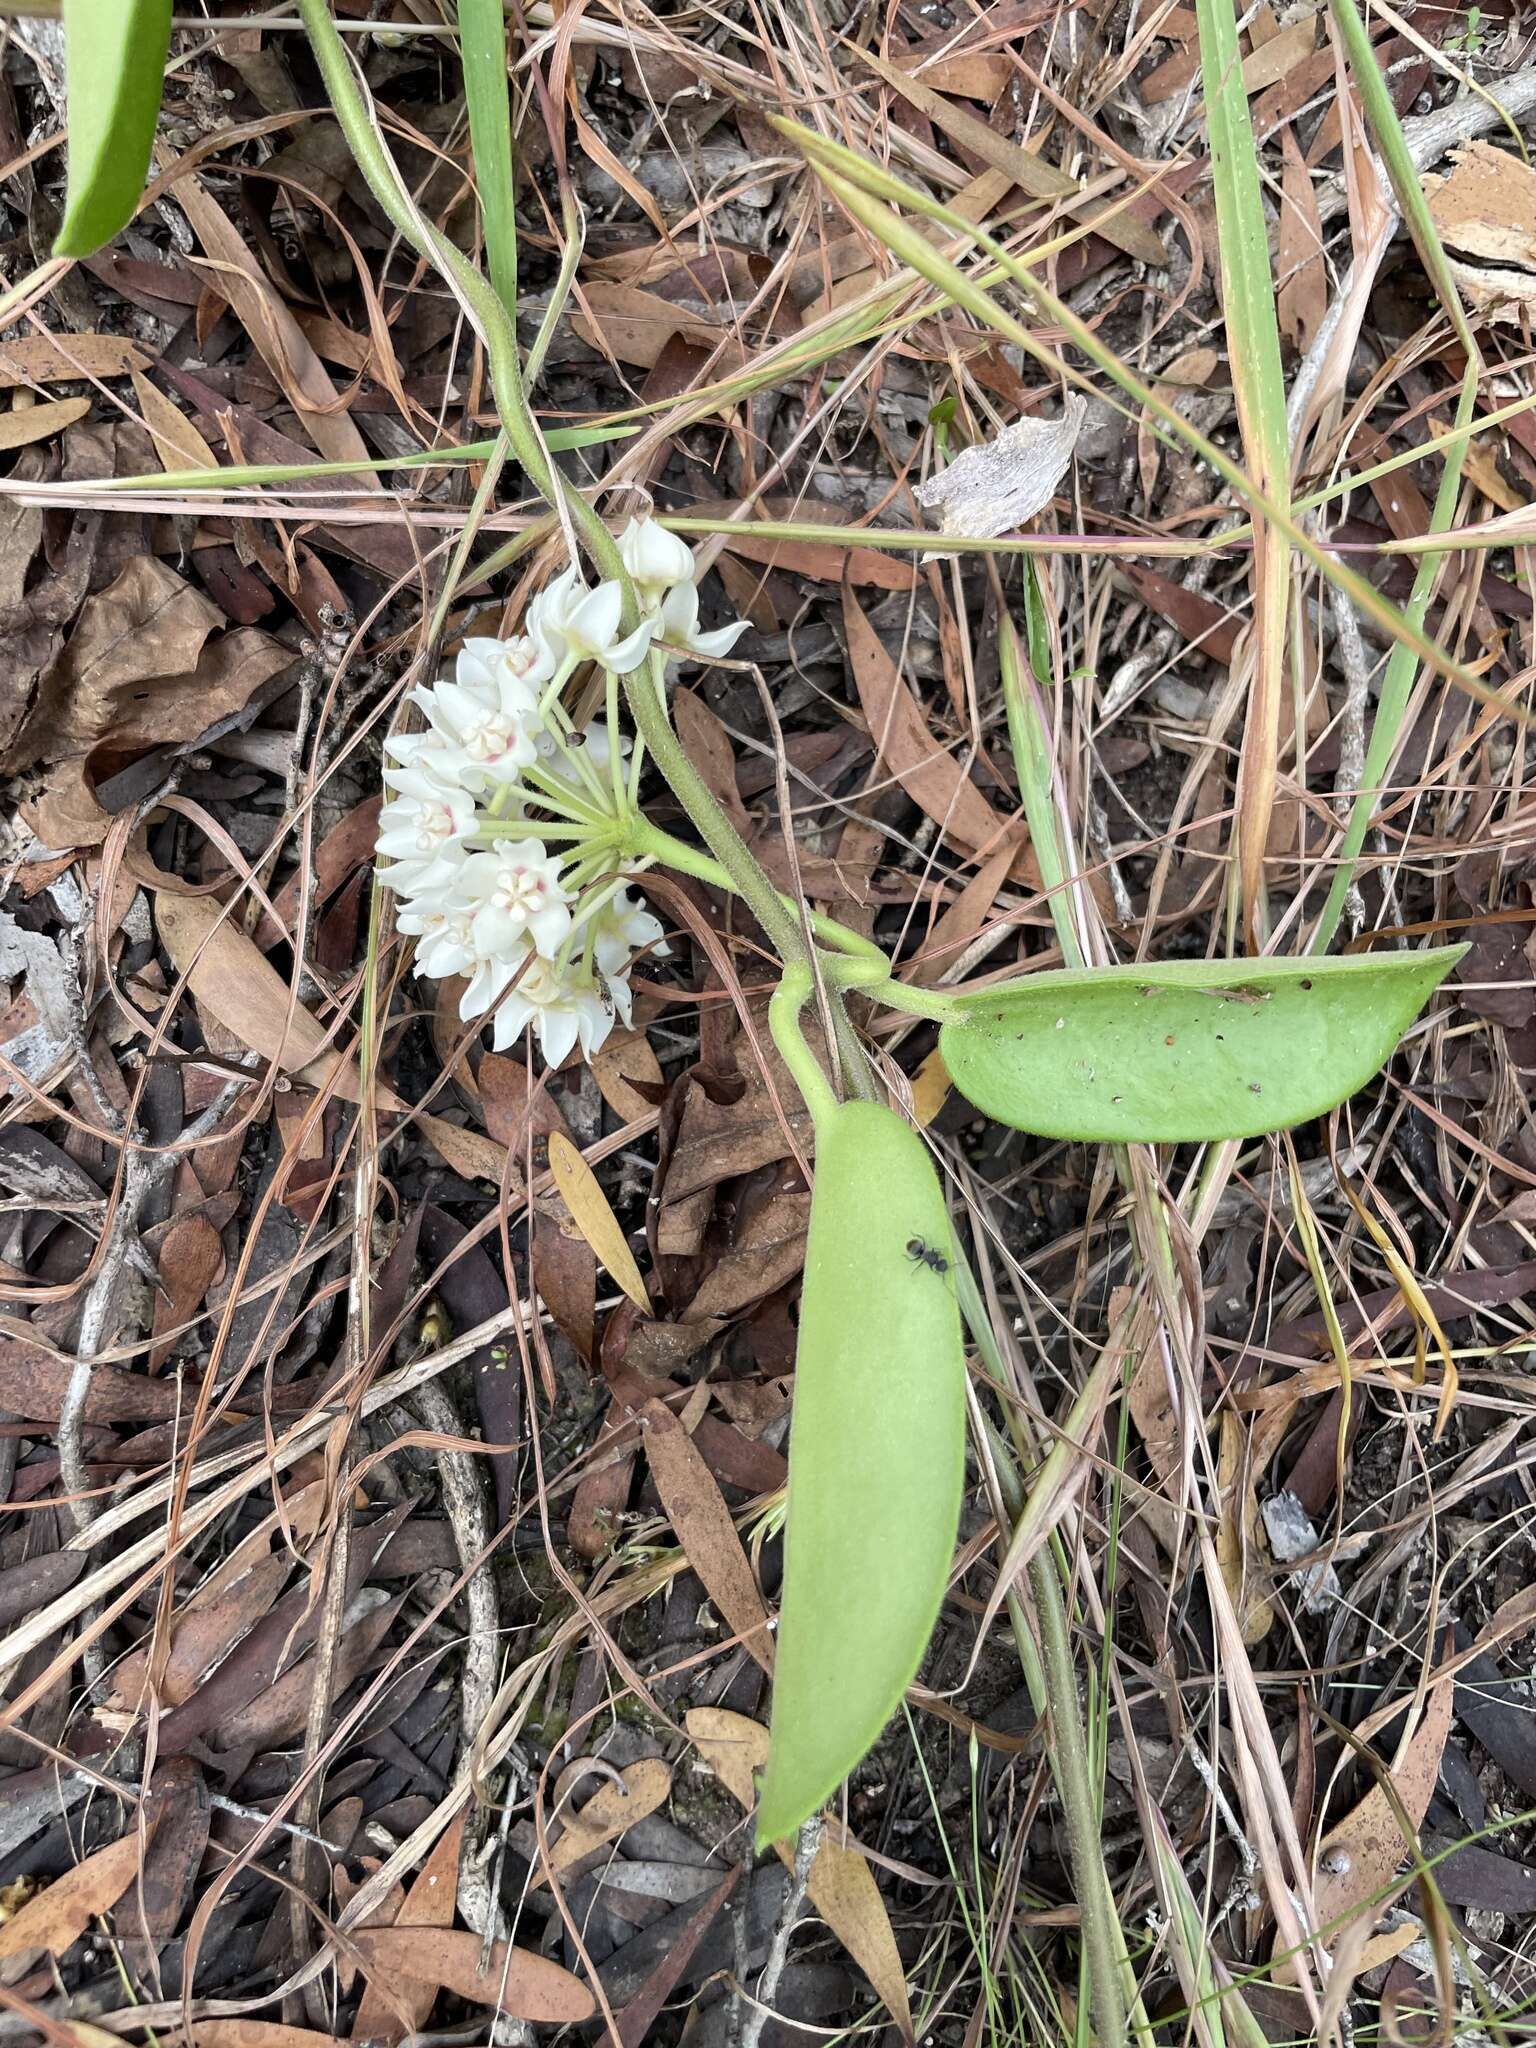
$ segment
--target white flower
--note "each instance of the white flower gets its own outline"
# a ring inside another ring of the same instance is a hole
[[[525,691],[536,692],[556,674],[559,659],[558,650],[544,638],[526,632],[509,640],[469,637],[464,641],[460,662],[470,659],[492,687],[498,686],[504,677],[509,677]]]
[[[692,552],[683,541],[649,516],[631,519],[619,541],[620,555],[635,584],[643,607],[648,611],[656,609],[664,596],[673,586],[695,580],[696,566]]]
[[[414,970],[416,975],[442,979],[472,975],[480,964],[473,936],[475,905],[455,898],[451,892],[435,897],[414,897],[408,900],[396,919],[400,931],[417,938]]]
[[[446,773],[446,763],[453,761],[466,784],[510,786],[537,757],[536,741],[541,725],[536,687],[503,660],[489,661],[481,649],[502,649],[502,643],[478,641],[458,654],[454,679],[442,678],[430,688],[417,687],[410,695],[429,720],[434,742],[424,753]]]
[[[621,890],[607,901],[591,920],[592,956],[599,972],[610,980],[627,973],[634,953],[647,948],[656,956],[665,956],[671,951],[664,939],[664,926],[627,890]]]
[[[610,1034],[615,1020],[612,1003],[603,990],[571,969],[562,974],[551,962],[535,957],[501,999],[494,1021],[493,1044],[498,1051],[511,1046],[531,1023],[549,1067],[559,1066],[577,1042],[588,1059]]]
[[[724,627],[706,632],[698,630],[699,603],[696,585],[690,582],[676,586],[666,598],[661,608],[657,630],[657,641],[665,643],[669,652],[679,652],[700,660],[716,660],[728,654],[742,633],[747,632],[750,621],[737,620]]]
[[[573,567],[562,573],[530,605],[528,619],[531,636],[551,639],[562,645],[567,655],[579,660],[591,660],[616,673],[625,674],[639,666],[649,649],[656,622],[647,617],[630,633],[619,639],[622,613],[622,592],[617,582],[603,582],[590,590],[580,582]]]
[[[571,928],[570,896],[560,881],[558,860],[536,838],[517,841],[501,841],[491,849],[471,854],[464,864],[458,899],[474,906],[473,937],[477,954],[483,959],[511,958],[525,941],[552,957]]]
[[[412,764],[383,770],[384,783],[397,793],[381,808],[377,852],[389,865],[380,869],[380,878],[389,887],[407,895],[451,885],[465,861],[464,836],[473,828],[476,813],[472,796],[462,787],[438,773],[425,756]]]

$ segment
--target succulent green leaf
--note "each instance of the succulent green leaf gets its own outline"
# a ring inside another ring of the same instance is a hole
[[[957,1534],[964,1462],[965,1371],[951,1229],[939,1180],[922,1140],[902,1118],[880,1105],[853,1101],[818,1119],[816,1168],[795,1373],[783,1582],[768,1757],[756,1823],[760,1845],[793,1836],[875,1744],[916,1672],[940,1609]]]
[[[997,1120],[1045,1136],[1098,1142],[1178,1142],[1250,1137],[1296,1125],[1335,1107],[1377,1073],[1437,985],[1467,949],[1453,945],[1424,951],[1336,958],[1212,961],[1045,972],[964,998],[965,1015],[943,1026],[940,1049],[954,1084],[971,1102]]]
[[[66,207],[53,250],[55,257],[84,258],[110,242],[133,217],[148,177],[172,22],[172,0],[63,0],[68,130]]]

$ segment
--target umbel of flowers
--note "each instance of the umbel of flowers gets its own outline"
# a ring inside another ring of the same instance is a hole
[[[417,975],[465,978],[461,1019],[492,1018],[493,1045],[505,1049],[531,1025],[549,1064],[558,1064],[577,1043],[589,1058],[618,1021],[631,1022],[630,970],[638,951],[665,952],[661,925],[626,884],[648,864],[625,852],[642,759],[617,724],[618,678],[647,663],[659,689],[671,659],[710,660],[729,653],[746,622],[701,633],[694,556],[683,542],[648,518],[630,521],[619,546],[644,612],[635,630],[620,637],[622,598],[617,582],[588,587],[570,567],[529,603],[522,633],[511,639],[468,638],[449,676],[409,693],[428,729],[386,740],[385,802],[377,842],[380,880],[400,896],[399,930],[414,938]],[[568,680],[586,664],[596,664],[607,676],[606,717],[575,731],[560,700]]]

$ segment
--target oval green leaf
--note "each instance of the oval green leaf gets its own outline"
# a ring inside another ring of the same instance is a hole
[[[882,1106],[856,1101],[818,1120],[815,1180],[797,1348],[782,1591],[768,1758],[756,1820],[760,1845],[791,1837],[871,1749],[915,1674],[939,1612],[956,1541],[963,1481],[965,1408],[964,1352],[953,1270],[954,1245],[942,1189],[924,1144],[904,1119]]]
[[[989,1116],[1020,1129],[1056,1138],[1105,1142],[1179,1142],[1251,1137],[1296,1125],[1336,1107],[1380,1069],[1433,990],[1467,949],[1453,945],[1419,952],[1315,959],[1208,961],[1046,972],[962,999],[966,1014],[941,1030],[941,1054],[957,1089]]]
[[[104,246],[131,220],[145,187],[155,134],[172,21],[172,0],[63,0],[68,130],[68,165],[65,213],[52,251],[56,257],[82,258]]]

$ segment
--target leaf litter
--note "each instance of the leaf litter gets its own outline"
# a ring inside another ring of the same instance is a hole
[[[884,2017],[939,2043],[1073,2030],[1080,1958],[1059,1816],[998,1573],[999,1506],[978,1463],[941,1628],[902,1718],[831,1810],[779,1976],[766,1981],[794,1872],[746,1851],[765,1732],[811,1131],[766,1035],[760,935],[704,883],[662,897],[673,951],[637,976],[635,1029],[548,1075],[466,1039],[369,910],[382,737],[407,686],[518,609],[522,570],[491,561],[528,506],[510,474],[447,591],[477,472],[387,465],[495,429],[476,351],[349,168],[295,26],[218,9],[175,43],[155,204],[0,334],[0,735],[8,797],[0,949],[6,1127],[0,1133],[0,1963],[15,2024],[51,2038],[282,2048],[521,2026],[729,2048],[761,1991],[774,2048]],[[519,101],[520,342],[555,314],[534,403],[581,481],[644,488],[714,561],[703,601],[752,619],[744,664],[698,672],[676,702],[689,753],[781,886],[878,939],[929,989],[1061,965],[1002,709],[998,628],[1035,617],[1057,809],[1106,958],[1222,953],[1252,596],[1217,480],[1094,372],[1088,397],[992,334],[931,299],[783,153],[767,123],[780,44],[859,147],[1030,252],[1107,346],[1203,432],[1235,447],[1234,338],[1211,282],[1209,146],[1194,20],[1017,5],[947,21],[893,3],[812,45],[788,15],[656,13],[628,0],[613,20],[510,29]],[[1287,1911],[1327,1928],[1356,2036],[1416,2003],[1522,2009],[1536,1900],[1531,1509],[1531,810],[1516,729],[1425,676],[1415,688],[1351,919],[1379,943],[1472,939],[1460,977],[1381,1082],[1294,1143],[1320,1256],[1309,1258],[1276,1148],[1248,1146],[1177,1210],[1175,1298],[1137,1280],[1131,1243],[1195,1169],[1168,1154],[1120,1201],[1103,1154],[976,1126],[916,1018],[877,1041],[942,1160],[1002,1348],[975,1368],[979,1397],[1079,1447],[1049,1475],[1081,1673],[1100,1673],[1105,1859],[1132,1945],[1145,2011],[1176,2030],[1208,1967],[1244,2040],[1310,2028],[1281,1935]],[[1463,365],[1417,255],[1377,235],[1361,142],[1330,104],[1331,36],[1260,11],[1240,28],[1241,69],[1266,173],[1288,375],[1315,392],[1291,451],[1297,495],[1385,460],[1399,465],[1316,515],[1391,596],[1407,590],[1383,543],[1424,533]],[[1531,174],[1492,109],[1529,121],[1515,16],[1423,10],[1385,23],[1378,50],[1487,359],[1461,523],[1522,514],[1536,479],[1519,311],[1532,297]],[[1264,869],[1273,900],[1310,919],[1360,767],[1379,654],[1303,587]],[[350,40],[426,214],[466,237],[458,57],[415,8],[390,0]],[[1517,531],[1446,564],[1427,621],[1496,691],[1524,689],[1536,626]],[[0,81],[9,218],[44,245],[61,192],[58,81],[42,40],[16,38]],[[328,460],[344,475],[135,499],[112,485],[204,466]],[[570,302],[558,306],[565,225],[582,219]],[[1443,1909],[1462,1975],[1436,1986]],[[1012,543],[1045,542],[1031,599]],[[1416,1336],[1427,1304],[1456,1374]]]

